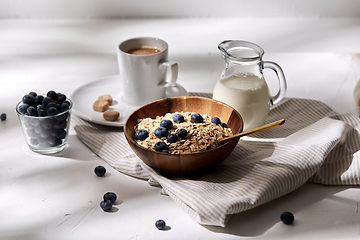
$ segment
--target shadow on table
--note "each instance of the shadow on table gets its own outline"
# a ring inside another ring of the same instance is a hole
[[[282,197],[250,210],[240,213],[231,216],[225,228],[210,226],[203,226],[211,231],[221,233],[226,233],[238,236],[246,237],[253,237],[260,236],[264,234],[275,225],[279,223],[287,226],[281,222],[280,217],[281,213],[288,211],[292,212],[295,216],[295,221],[289,227],[295,227],[304,223],[304,222],[297,218],[296,214],[302,210],[315,203],[327,198],[333,198],[335,194],[349,189],[349,186],[326,186],[317,184],[308,183],[293,192]],[[309,226],[311,227],[306,227],[307,230],[315,229],[319,231],[318,226]],[[295,232],[300,232],[305,229],[299,226]],[[337,198],[338,201],[346,201],[346,200]],[[329,209],[329,211],[333,211],[333,209]],[[332,224],[329,228],[333,228]],[[294,233],[295,229],[291,232]]]

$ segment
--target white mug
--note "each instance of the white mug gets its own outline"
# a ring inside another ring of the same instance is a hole
[[[140,37],[127,40],[119,44],[117,51],[121,85],[121,99],[124,103],[135,106],[139,106],[165,97],[165,87],[174,86],[176,82],[178,74],[178,67],[177,63],[168,61],[168,44],[164,41],[158,38],[148,37]],[[138,55],[130,53],[131,51],[140,48],[150,48],[157,49],[159,52],[143,55]]]

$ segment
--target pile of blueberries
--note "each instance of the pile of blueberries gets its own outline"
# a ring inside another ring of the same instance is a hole
[[[67,130],[69,114],[68,110],[70,109],[71,104],[67,99],[66,95],[52,91],[47,92],[46,96],[39,95],[35,92],[31,92],[23,97],[22,102],[18,107],[18,111],[27,116],[20,116],[22,124],[26,127],[26,133],[30,139],[30,144],[41,148],[54,147],[62,144],[67,135]]]
[[[187,134],[188,134],[187,130],[183,128],[179,129],[176,133],[168,133],[173,127],[173,122],[178,123],[184,122],[185,120],[184,116],[180,114],[173,114],[173,121],[165,119],[160,121],[160,128],[155,129],[154,133],[156,137],[160,139],[165,138],[168,143],[174,143],[181,139],[186,138]],[[160,152],[169,153],[167,144],[163,141],[159,141],[155,143],[154,150]],[[149,137],[149,132],[145,129],[139,129],[135,134],[135,139],[142,141]],[[203,117],[198,113],[193,113],[191,116],[190,121],[194,123],[203,123]],[[219,125],[222,123],[218,117],[212,117],[211,122],[217,125]]]

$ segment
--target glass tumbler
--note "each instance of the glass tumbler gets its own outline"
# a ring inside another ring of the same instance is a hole
[[[20,102],[16,105],[16,109],[26,142],[31,150],[34,152],[42,154],[53,154],[61,151],[65,149],[67,145],[67,141],[69,133],[69,129],[71,116],[71,112],[73,104],[71,100],[67,99],[70,104],[69,109],[56,115],[52,116],[36,117],[38,116],[31,116],[24,114],[19,111],[19,107],[24,103]]]

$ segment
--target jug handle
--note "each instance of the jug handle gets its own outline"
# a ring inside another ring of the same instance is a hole
[[[281,67],[277,64],[273,62],[269,61],[264,61],[263,64],[263,68],[267,68],[271,69],[276,73],[278,80],[279,86],[279,90],[275,96],[271,98],[272,105],[274,105],[278,103],[284,98],[287,88],[287,86],[285,76],[283,71]]]

